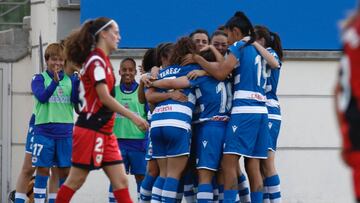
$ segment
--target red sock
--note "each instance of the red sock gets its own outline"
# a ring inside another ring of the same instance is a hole
[[[57,194],[56,203],[69,203],[71,199],[75,192],[74,190],[63,184]]]
[[[130,197],[130,195],[128,189],[129,188],[122,188],[124,189],[119,189],[115,191],[113,191],[114,196],[118,203],[133,203],[133,202]]]

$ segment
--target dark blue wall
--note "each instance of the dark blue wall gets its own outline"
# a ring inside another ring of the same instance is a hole
[[[348,12],[356,6],[356,0],[144,0],[140,1],[130,0],[81,0],[81,23],[87,19],[102,16],[106,16],[114,19],[119,23],[122,40],[119,47],[123,48],[146,48],[156,46],[158,43],[166,41],[174,41],[179,37],[188,34],[195,29],[199,28],[203,28],[211,32],[215,30],[218,26],[223,24],[238,10],[244,11],[249,17],[254,24],[262,24],[267,26],[280,35],[285,49],[310,50],[336,50],[341,49],[339,38],[338,21],[344,18]]]

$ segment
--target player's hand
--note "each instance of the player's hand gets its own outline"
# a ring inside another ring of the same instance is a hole
[[[156,79],[158,79],[158,75],[160,70],[160,67],[155,66],[151,68],[150,74],[151,78]]]
[[[192,71],[187,74],[187,78],[190,80],[193,80],[199,77],[207,75],[205,74],[207,73],[203,70],[194,70]]]
[[[248,42],[251,38],[249,37],[251,36],[247,36],[243,38],[242,41]]]
[[[149,129],[149,123],[144,119],[138,116],[135,116],[133,120],[132,120],[137,126],[140,130],[145,131]]]
[[[210,46],[212,45],[205,45],[204,47],[200,49],[200,52],[209,50],[211,47]]]
[[[182,60],[181,66],[185,66],[189,64],[196,63],[194,59],[194,54],[188,54],[184,56]]]
[[[57,70],[55,71],[54,72],[54,78],[53,76],[54,81],[58,83],[60,79],[59,80],[59,75]]]
[[[140,77],[140,81],[144,84],[145,87],[149,88],[151,84],[151,81],[148,74],[144,74]]]
[[[177,90],[173,91],[169,94],[171,94],[171,99],[177,101],[182,102],[186,102],[188,101],[188,97],[181,91],[183,90]]]

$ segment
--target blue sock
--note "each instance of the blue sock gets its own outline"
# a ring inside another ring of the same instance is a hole
[[[147,173],[141,184],[140,193],[140,198],[142,202],[150,202],[151,200],[151,191],[153,186],[156,179],[156,177],[154,177],[148,174]]]
[[[162,190],[165,182],[165,178],[163,177],[158,176],[155,181],[152,189],[151,200],[154,200],[154,202],[161,202],[162,194]]]
[[[110,183],[109,190],[109,194],[108,199],[109,197],[109,203],[116,203],[116,199],[113,193],[113,189],[111,184]]]
[[[213,188],[211,184],[200,184],[198,187],[197,197],[198,203],[203,203],[212,202],[213,200]]]
[[[242,174],[242,175],[238,177],[238,186],[240,202],[243,203],[250,203],[251,201],[250,196],[250,192],[248,187],[246,178],[244,174]]]
[[[262,203],[263,201],[263,192],[251,192],[251,203]]]
[[[219,190],[217,182],[215,177],[214,177],[211,184],[212,184],[213,192],[213,202],[216,203],[219,201]]]
[[[66,179],[67,178],[59,178],[59,188],[63,185]]]
[[[226,203],[234,203],[236,200],[236,198],[238,194],[238,190],[224,190],[224,198],[223,202]]]
[[[224,199],[224,185],[218,185],[219,194],[218,201],[219,199],[219,203],[222,203]]]
[[[137,184],[137,202],[140,202],[140,192],[142,181],[136,182]]]
[[[164,184],[162,192],[162,202],[171,203],[176,203],[177,192],[179,183],[179,180],[176,179],[171,177],[167,177]]]
[[[177,196],[176,198],[178,203],[181,203],[182,202],[182,198],[184,194],[184,180],[182,177],[179,182],[178,188],[177,191]]]
[[[37,175],[35,176],[34,191],[34,200],[37,202],[45,202],[46,196],[46,192],[47,182],[49,177],[47,176],[43,176]]]
[[[276,202],[281,201],[281,196],[280,183],[280,179],[278,175],[276,175],[269,177],[265,178],[264,182],[264,186],[265,190],[268,194],[267,194],[270,200],[270,202]]]
[[[49,193],[48,196],[48,203],[55,203],[56,199],[57,193]]]
[[[196,198],[194,184],[194,175],[191,173],[189,172],[185,174],[184,179],[184,197],[187,203],[188,202],[195,202]]]
[[[15,203],[25,203],[26,199],[27,199],[27,195],[24,193],[20,193],[16,192],[15,195]]]

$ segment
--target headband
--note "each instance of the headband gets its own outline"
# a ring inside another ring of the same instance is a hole
[[[104,25],[97,31],[96,31],[94,35],[96,36],[98,34],[108,26],[112,23],[116,23],[115,22],[114,20],[111,20]]]

